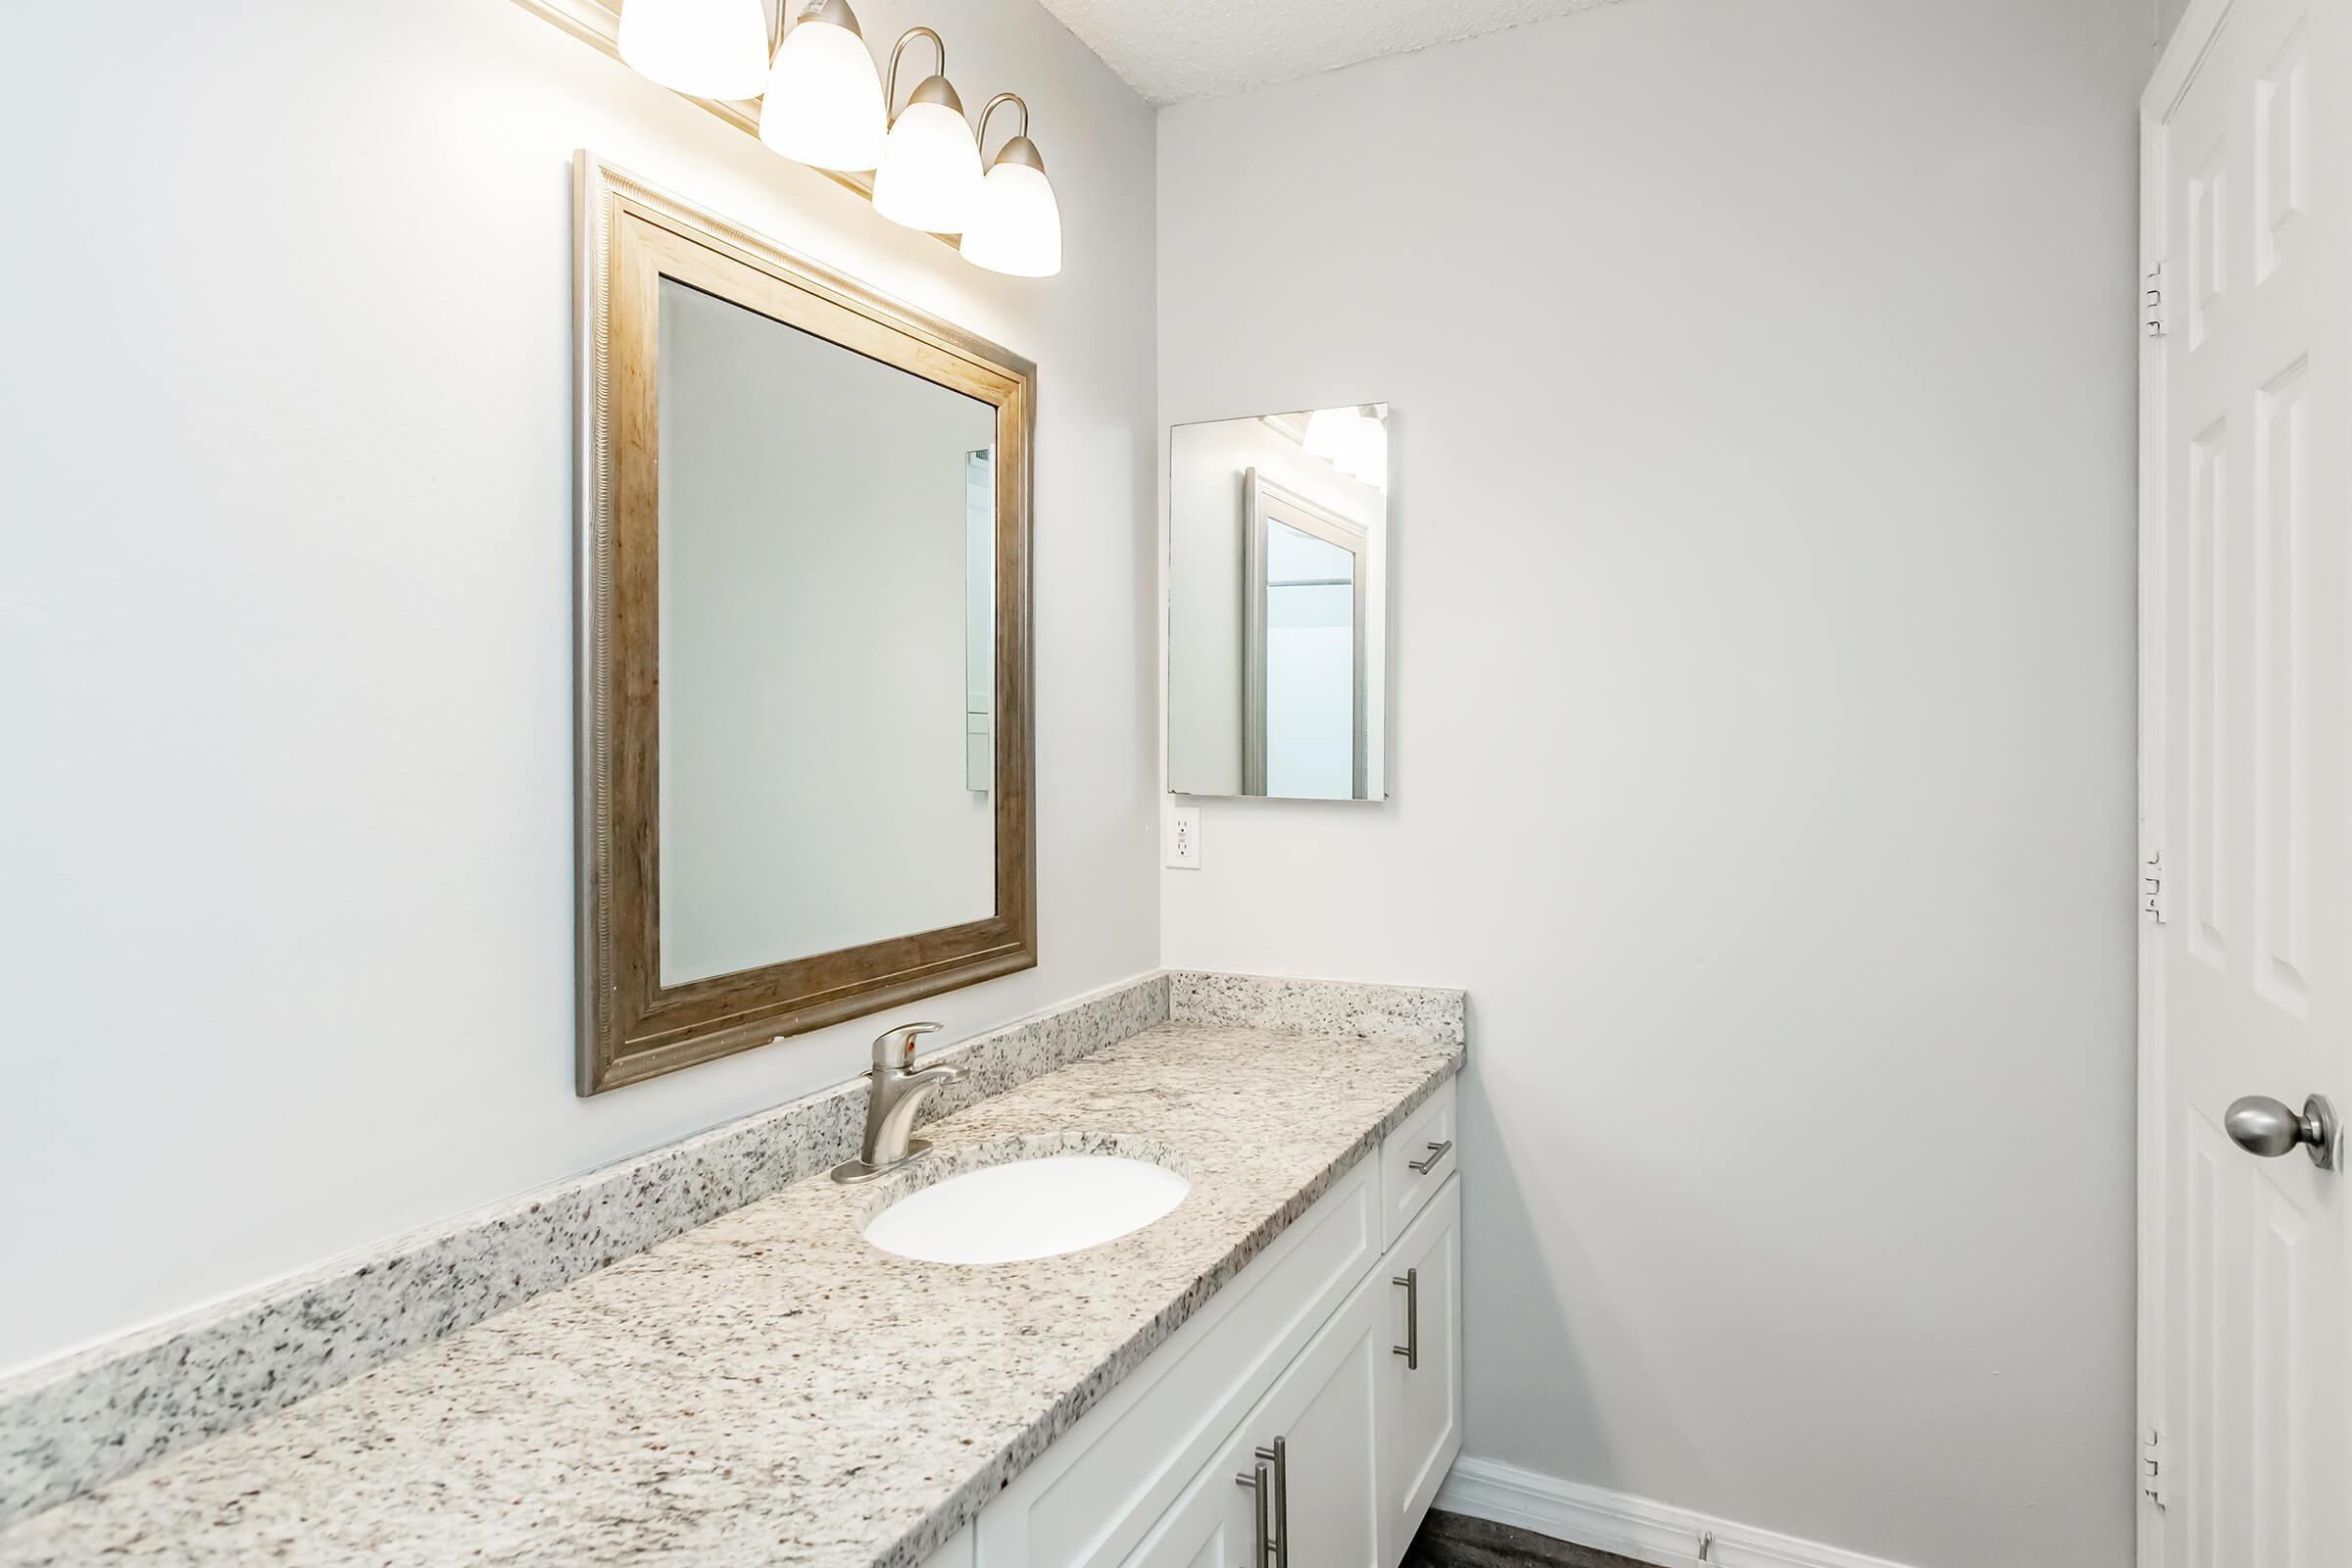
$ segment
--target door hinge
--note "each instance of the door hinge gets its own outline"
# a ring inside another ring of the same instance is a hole
[[[2151,924],[2164,925],[2167,919],[2164,867],[2160,849],[2149,852],[2140,868],[2140,885],[2139,904],[2142,914]]]
[[[2159,1451],[2161,1435],[2157,1428],[2142,1429],[2138,1484],[2142,1494],[2150,1503],[2160,1509],[2166,1507],[2167,1480]]]
[[[2167,320],[2165,297],[2166,264],[2160,261],[2153,264],[2143,274],[2143,322],[2147,338],[2161,338],[2167,335]]]

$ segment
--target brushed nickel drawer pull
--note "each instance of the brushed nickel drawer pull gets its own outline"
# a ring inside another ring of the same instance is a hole
[[[1448,1139],[1442,1142],[1431,1142],[1424,1147],[1430,1152],[1426,1159],[1408,1161],[1408,1168],[1418,1174],[1428,1174],[1453,1147],[1452,1141]]]
[[[1393,1353],[1406,1358],[1408,1370],[1418,1370],[1418,1304],[1417,1268],[1408,1268],[1404,1275],[1393,1278],[1393,1284],[1404,1288],[1407,1294],[1407,1322],[1406,1345],[1393,1348]]]

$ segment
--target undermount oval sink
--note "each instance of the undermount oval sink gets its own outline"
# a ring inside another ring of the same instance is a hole
[[[988,1264],[1056,1256],[1105,1243],[1149,1225],[1178,1206],[1190,1188],[1187,1177],[1150,1161],[1101,1154],[1069,1154],[996,1164],[956,1176],[898,1200],[867,1223],[863,1235],[875,1247],[905,1257],[942,1263]]]

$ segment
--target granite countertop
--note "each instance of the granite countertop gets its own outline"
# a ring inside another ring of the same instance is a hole
[[[1461,1045],[1171,1021],[930,1125],[935,1152],[907,1175],[855,1188],[811,1178],[399,1359],[22,1522],[0,1536],[3,1568],[88,1562],[370,1564],[524,1563],[915,1565],[939,1546],[1461,1064]],[[985,1266],[935,1265],[880,1252],[859,1234],[868,1216],[912,1185],[1024,1152],[1100,1151],[1153,1157],[1191,1177],[1191,1192],[1169,1216],[1126,1238],[1062,1257]]]

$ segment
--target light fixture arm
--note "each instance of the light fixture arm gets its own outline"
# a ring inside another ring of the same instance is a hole
[[[908,41],[918,36],[928,38],[934,46],[937,62],[935,72],[919,83],[909,98],[909,104],[925,101],[946,103],[959,115],[963,112],[960,103],[945,80],[946,58],[944,41],[937,32],[926,26],[916,25],[906,30],[892,47],[885,86],[884,100],[890,122],[895,123],[899,109],[897,105],[896,80],[900,58]],[[936,79],[942,88],[932,90],[930,83]]]
[[[999,93],[985,105],[979,117],[976,141],[983,150],[983,164],[988,167],[1005,163],[1024,165],[1044,172],[1042,157],[1029,137],[1029,108],[1020,95],[1007,91]],[[1018,110],[1019,119],[1016,132],[1000,149],[994,161],[985,157],[985,140],[990,117],[997,108],[1007,102]]]
[[[995,110],[1008,102],[1019,111],[1019,123],[1015,138],[1027,138],[1029,125],[1029,111],[1025,101],[1016,93],[1005,91],[997,94],[987,102],[978,118],[976,139],[984,153],[988,123]]]

